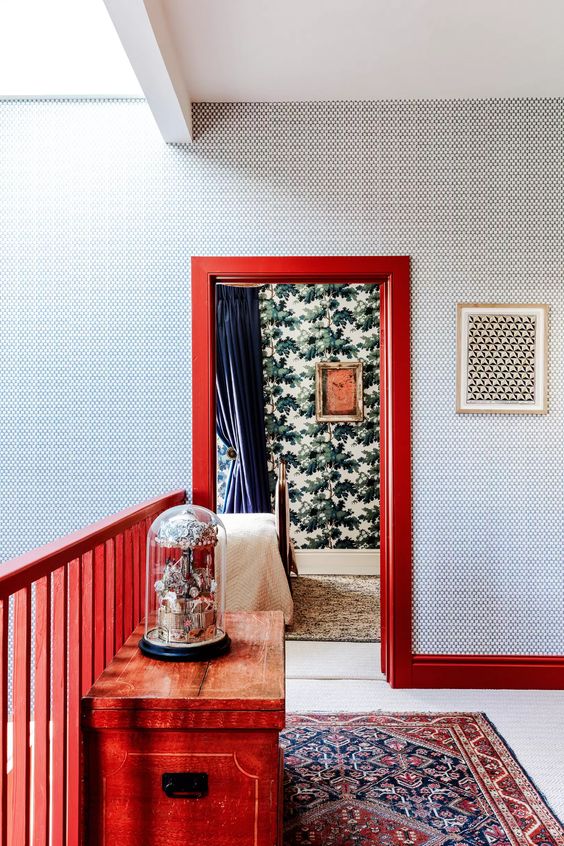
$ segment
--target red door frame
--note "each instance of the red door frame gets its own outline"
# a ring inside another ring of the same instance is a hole
[[[412,536],[411,513],[411,408],[410,373],[410,266],[408,257],[353,257],[231,258],[192,258],[193,488],[194,501],[215,509],[215,285],[219,276],[246,279],[258,278],[273,282],[319,282],[353,281],[379,284],[381,292],[381,551],[382,668],[392,687],[530,689],[564,689],[564,656],[470,655],[412,654]]]
[[[410,323],[410,261],[407,257],[193,257],[192,262],[192,362],[193,410],[193,501],[215,509],[216,446],[215,423],[215,286],[219,278],[262,279],[269,282],[318,283],[352,282],[379,284],[381,293],[381,529],[380,557],[382,624],[382,666],[391,687],[410,687],[412,683],[412,598],[411,455]]]

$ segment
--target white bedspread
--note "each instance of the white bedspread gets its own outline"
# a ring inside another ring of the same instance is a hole
[[[226,611],[257,611],[282,610],[286,624],[291,625],[293,617],[293,601],[280,555],[274,514],[221,514],[219,516],[225,527],[227,535],[227,564]]]

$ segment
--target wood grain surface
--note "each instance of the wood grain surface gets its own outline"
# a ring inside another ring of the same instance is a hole
[[[173,710],[177,714],[184,711],[191,715],[180,719],[182,724],[194,725],[195,712],[219,710],[255,714],[256,724],[265,726],[268,722],[260,711],[285,712],[284,659],[284,625],[282,612],[226,613],[225,624],[232,641],[231,650],[227,655],[205,662],[165,662],[146,657],[139,651],[138,642],[143,633],[143,626],[138,627],[94,684],[82,703],[83,726],[100,726],[107,717],[108,725],[126,724],[121,717],[94,713],[100,711],[137,711],[137,721],[143,711],[159,712]],[[237,722],[237,717],[233,714],[228,721],[234,726]],[[271,725],[278,725],[278,716]]]
[[[138,647],[142,626],[130,637],[82,700],[82,846],[106,846],[117,841],[121,846],[244,846],[281,846],[283,761],[279,744],[279,732],[285,721],[284,658],[284,625],[282,612],[226,614],[226,629],[233,641],[230,654],[202,663],[167,663],[143,656]],[[208,787],[202,796],[168,795],[163,788],[164,773],[205,773]]]

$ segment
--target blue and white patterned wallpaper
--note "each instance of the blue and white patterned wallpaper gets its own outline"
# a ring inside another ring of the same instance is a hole
[[[416,652],[564,654],[564,571],[562,567],[564,444],[564,100],[510,100],[291,104],[198,104],[194,110],[196,141],[191,147],[167,147],[161,141],[147,106],[141,101],[0,102],[0,187],[1,507],[0,558],[7,557],[117,509],[176,486],[190,486],[190,411],[189,261],[192,254],[410,254],[413,286],[414,640]],[[549,415],[455,415],[455,304],[460,301],[545,302],[550,305]]]
[[[196,189],[187,174],[182,151],[165,147],[143,101],[121,102],[0,102],[0,327],[1,385],[0,561],[127,506],[172,489],[190,485],[191,444],[189,258],[194,237],[194,219],[185,211]]]

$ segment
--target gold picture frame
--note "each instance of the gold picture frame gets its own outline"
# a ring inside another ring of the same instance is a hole
[[[348,361],[316,362],[316,422],[361,422],[364,418],[363,395],[363,365],[361,361]]]
[[[461,303],[457,305],[456,376],[456,412],[462,414],[473,413],[547,414],[547,366],[548,356],[547,339],[548,305],[540,304]]]

